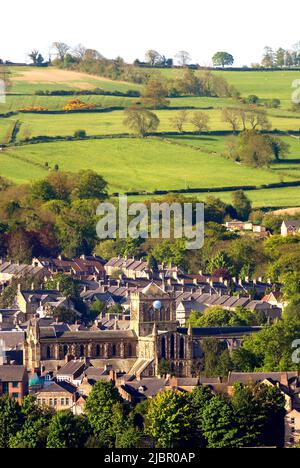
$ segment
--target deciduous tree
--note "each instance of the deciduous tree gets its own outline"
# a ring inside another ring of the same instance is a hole
[[[188,432],[190,425],[190,411],[187,398],[183,393],[171,390],[168,390],[157,394],[150,402],[147,414],[148,425],[146,429],[147,433],[155,438],[157,442],[157,447],[162,448],[171,448],[180,446],[188,436]]]
[[[161,63],[162,59],[161,55],[155,50],[151,49],[152,50],[148,50],[145,55],[146,60],[149,64],[152,67]]]
[[[191,58],[190,54],[186,51],[183,51],[183,50],[176,53],[175,57],[178,61],[178,62],[181,66],[185,66],[189,64],[191,62]]]
[[[49,431],[47,439],[47,448],[83,448],[90,434],[90,430],[88,422],[85,417],[73,415],[70,411],[60,411],[54,416],[49,426]]]
[[[249,218],[252,208],[251,200],[246,196],[245,192],[241,190],[238,190],[233,192],[232,197],[232,205],[236,212],[237,216],[238,219],[242,221],[247,221]]]
[[[20,428],[23,421],[21,410],[20,406],[16,400],[9,397],[10,396],[5,395],[0,397],[0,448],[8,448],[9,444],[9,440],[11,436],[15,436]]]
[[[199,133],[203,132],[207,132],[209,129],[209,124],[208,126],[209,120],[210,120],[208,115],[202,112],[198,111],[193,113],[191,118],[191,122],[196,128]]]
[[[149,80],[142,94],[142,103],[146,106],[155,109],[163,108],[168,106],[169,102],[166,98],[168,94],[168,92],[161,80],[151,79],[153,80]]]
[[[214,67],[215,66],[221,66],[223,67],[233,65],[234,61],[234,59],[232,55],[227,52],[217,52],[213,57],[212,59]]]
[[[124,111],[124,122],[123,120],[124,125],[131,129],[141,137],[145,137],[148,132],[153,132],[157,130],[159,123],[159,119],[156,114],[145,109],[139,108],[129,108]]]
[[[188,119],[188,113],[186,110],[182,110],[178,112],[174,115],[174,116],[170,118],[170,123],[175,127],[178,132],[182,133],[184,129],[183,128]]]
[[[110,437],[111,433],[112,419],[112,414],[114,405],[123,402],[118,391],[111,382],[106,382],[100,381],[95,384],[86,402],[85,409],[89,422],[96,436],[97,437],[106,439]]]
[[[56,52],[57,56],[61,62],[63,62],[67,54],[70,49],[70,47],[66,44],[62,42],[54,42],[53,45],[52,45]]]

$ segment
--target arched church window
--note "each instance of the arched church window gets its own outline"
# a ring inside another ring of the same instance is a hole
[[[164,360],[166,357],[166,344],[165,337],[162,337],[161,344],[161,356]]]
[[[80,345],[80,357],[84,357],[85,354],[84,345]]]
[[[182,362],[180,362],[179,365],[178,369],[179,373],[179,377],[183,377],[184,375],[184,366]]]
[[[52,355],[51,351],[51,347],[49,345],[47,348],[47,359],[51,359],[51,355]]]
[[[116,356],[116,345],[113,345],[112,348],[112,356]]]
[[[185,358],[184,346],[185,342],[184,344],[184,339],[182,336],[180,339],[180,343],[179,356],[182,360],[183,359]]]
[[[171,359],[175,357],[175,340],[174,335],[171,335],[170,352],[170,357]]]
[[[145,321],[152,322],[154,319],[154,312],[152,308],[151,308],[147,310],[145,314]]]
[[[99,357],[101,355],[101,351],[99,343],[97,346],[96,344],[96,357]]]
[[[64,357],[68,355],[68,347],[69,346],[65,345],[63,347],[63,353]]]

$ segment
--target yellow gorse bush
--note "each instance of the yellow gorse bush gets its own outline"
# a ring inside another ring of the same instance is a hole
[[[85,109],[83,110],[94,109],[96,106],[93,104],[88,104],[78,99],[72,99],[74,100],[70,100],[67,105],[64,106],[63,110],[68,111],[76,110],[80,110]]]

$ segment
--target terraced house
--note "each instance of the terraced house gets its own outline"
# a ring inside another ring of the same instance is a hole
[[[28,393],[28,375],[25,368],[22,366],[16,365],[12,366],[6,365],[0,365],[0,395],[8,395],[16,400],[21,404],[23,399]]]

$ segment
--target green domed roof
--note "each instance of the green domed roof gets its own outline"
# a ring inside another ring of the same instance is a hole
[[[39,385],[43,384],[43,380],[41,379],[36,375],[35,375],[29,379],[29,386],[32,386]]]

